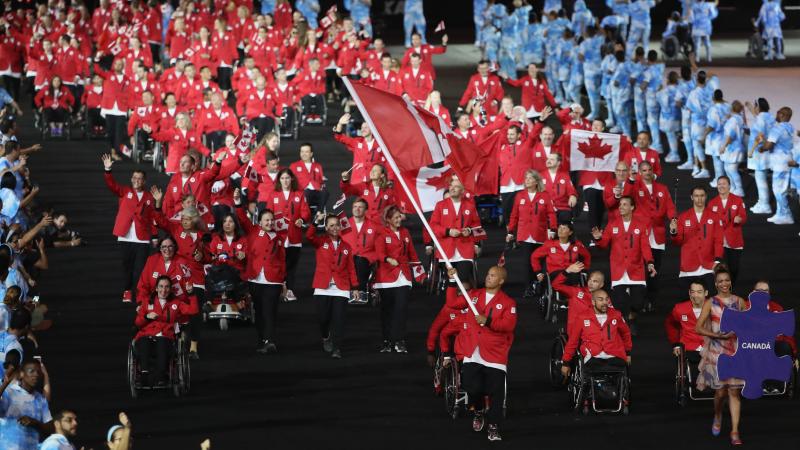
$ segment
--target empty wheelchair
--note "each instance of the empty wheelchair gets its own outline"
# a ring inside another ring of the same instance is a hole
[[[168,382],[164,385],[152,384],[145,380],[141,368],[133,340],[129,343],[127,358],[127,368],[129,389],[132,398],[137,399],[140,390],[171,390],[175,397],[187,394],[190,389],[191,378],[190,363],[188,355],[189,342],[184,333],[179,331],[170,348],[170,353],[167,371]],[[155,363],[155,351],[151,356],[151,365]]]

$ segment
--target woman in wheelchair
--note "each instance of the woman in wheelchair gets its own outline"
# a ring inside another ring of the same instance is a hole
[[[146,305],[142,305],[137,314],[135,321],[138,331],[134,338],[134,346],[141,371],[141,379],[153,387],[166,387],[167,383],[166,375],[169,361],[176,337],[175,335],[176,325],[182,317],[198,314],[197,298],[191,292],[192,286],[190,281],[186,283],[189,302],[187,303],[175,297],[172,291],[172,282],[168,276],[163,275],[158,278],[155,292]],[[155,352],[155,366],[150,374],[150,356]]]
[[[148,257],[146,261],[139,280],[137,284],[136,299],[139,308],[143,307],[152,297],[156,290],[157,280],[163,276],[169,277],[173,284],[173,295],[177,298],[184,298],[186,294],[183,286],[185,282],[191,280],[190,263],[183,257],[176,254],[177,245],[175,239],[168,235],[160,240],[158,246],[159,252]]]
[[[47,87],[41,90],[36,94],[34,102],[40,113],[42,114],[45,126],[49,127],[51,136],[57,137],[62,135],[65,127],[69,122],[69,117],[75,104],[75,100],[72,94],[66,86],[62,84],[62,79],[58,76],[54,76]]]
[[[537,274],[537,278],[541,283],[545,278],[541,261],[545,260],[544,266],[550,275],[551,282],[558,274],[563,273],[568,284],[578,286],[581,281],[581,273],[566,272],[565,269],[576,262],[582,262],[585,270],[591,266],[591,255],[582,243],[574,238],[574,225],[570,222],[559,223],[557,230],[557,239],[548,240],[540,247],[533,252],[530,260],[533,271]]]
[[[222,215],[222,227],[217,232],[213,233],[211,240],[207,248],[206,255],[208,263],[217,264],[225,264],[235,269],[237,273],[242,273],[245,268],[245,263],[247,252],[247,240],[235,214],[231,212]]]
[[[592,311],[578,315],[568,331],[569,337],[562,359],[562,374],[565,378],[570,375],[573,357],[579,351],[577,356],[583,359],[584,372],[590,374],[597,374],[624,370],[631,362],[632,341],[630,331],[621,313],[615,309],[609,307],[610,300],[607,291],[598,288],[592,294]]]
[[[700,372],[697,379],[697,387],[702,390],[708,388],[715,389],[714,406],[714,416],[712,424],[712,435],[718,436],[721,432],[723,406],[726,398],[728,399],[732,425],[730,436],[732,445],[741,445],[738,428],[741,411],[741,391],[744,383],[741,379],[731,378],[720,381],[717,369],[717,362],[720,354],[733,355],[737,346],[736,336],[732,332],[720,333],[720,320],[722,313],[725,309],[740,311],[746,308],[745,300],[732,294],[731,290],[732,286],[730,274],[725,266],[719,264],[715,270],[715,284],[717,295],[705,301],[695,328],[696,333],[705,337],[699,367]]]

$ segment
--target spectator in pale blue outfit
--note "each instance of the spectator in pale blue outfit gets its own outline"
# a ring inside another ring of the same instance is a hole
[[[517,16],[514,13],[505,15],[501,25],[501,36],[498,59],[500,71],[506,74],[510,79],[516,79],[516,69],[517,65],[516,58],[521,41],[518,35]]]
[[[572,30],[567,28],[563,32],[563,37],[559,41],[556,49],[555,58],[557,82],[556,89],[553,93],[557,101],[561,103],[569,103],[568,86],[571,71],[572,59],[572,52],[575,47]]]
[[[34,450],[38,448],[40,434],[48,434],[47,428],[52,419],[47,399],[36,388],[41,377],[39,361],[31,359],[22,363],[20,380],[16,381],[6,380],[0,386],[0,429],[0,448],[7,450]]]
[[[707,61],[712,61],[712,51],[710,39],[713,30],[712,26],[712,22],[718,15],[717,6],[720,0],[715,0],[712,2],[706,2],[702,0],[695,0],[691,8],[690,20],[692,25],[692,36],[694,43],[694,50],[697,56],[699,62],[700,47],[701,43],[705,47]]]
[[[0,172],[7,170],[12,173],[17,182],[15,187],[13,189],[15,193],[20,200],[23,198],[24,184],[25,180],[23,174],[27,160],[27,156],[22,154],[18,141],[9,141],[5,143],[5,156],[0,159]]]
[[[724,127],[731,110],[731,106],[724,100],[722,90],[716,89],[713,93],[713,105],[708,109],[706,125],[705,154],[712,157],[712,159],[715,173],[710,185],[715,188],[717,178],[725,173],[723,162],[720,158],[719,150],[724,140]]]
[[[530,63],[532,62],[538,65],[541,65],[544,59],[544,26],[540,22],[538,16],[535,12],[531,11],[529,15],[529,20],[527,32],[527,37],[523,49],[523,56],[522,61]]]
[[[695,87],[695,83],[691,67],[688,64],[681,67],[680,79],[675,98],[676,106],[680,107],[681,138],[687,153],[687,160],[676,168],[680,170],[693,170],[695,166],[693,154],[693,141],[691,137],[691,112],[688,105],[688,98],[690,93]]]
[[[602,76],[601,70],[602,60],[602,49],[604,38],[597,33],[597,29],[592,25],[585,28],[584,39],[578,47],[579,58],[582,62],[584,83],[589,100],[590,112],[587,116],[587,120],[593,120],[599,116],[600,100]]]
[[[573,32],[576,36],[583,36],[588,26],[594,25],[595,21],[591,11],[586,6],[584,0],[576,0],[571,20],[571,24]]]
[[[719,149],[720,158],[724,165],[725,174],[729,178],[731,192],[741,197],[744,197],[744,191],[740,174],[738,170],[739,164],[745,160],[746,152],[744,142],[744,107],[740,101],[736,100],[731,104],[731,112],[724,125],[723,130],[723,142]]]
[[[790,169],[797,166],[797,162],[792,158],[795,130],[790,122],[792,115],[792,109],[788,107],[783,107],[776,113],[776,121],[768,131],[767,137],[762,149],[770,153],[770,168],[772,172],[772,187],[776,202],[777,209],[775,215],[767,219],[770,222],[781,225],[786,224],[793,224],[794,222],[789,206],[788,194],[790,178]]]
[[[349,11],[354,23],[355,29],[357,33],[367,34],[365,36],[372,37],[372,31],[370,15],[371,0],[344,0],[344,8]]]
[[[523,0],[514,0],[512,4],[514,8],[512,15],[514,18],[514,24],[515,28],[514,33],[516,37],[515,42],[515,51],[516,69],[523,70],[527,68],[528,61],[524,61],[523,56],[523,49],[524,45],[528,40],[528,24],[529,16],[533,9],[531,5],[523,4]]]
[[[563,95],[559,94],[558,62],[559,48],[564,35],[564,31],[570,26],[568,19],[560,17],[554,12],[550,12],[548,21],[545,25],[545,59],[546,63],[545,70],[547,81],[558,103],[564,103]]]
[[[487,0],[473,0],[473,20],[475,28],[475,40],[474,45],[477,47],[482,47],[484,44],[482,34],[484,26],[484,12],[487,7]]]
[[[549,15],[552,12],[558,13],[562,8],[562,0],[545,0],[544,5],[543,12],[545,15]]]
[[[680,162],[678,137],[677,136],[681,126],[681,112],[680,107],[676,99],[678,92],[678,73],[674,71],[670,71],[667,77],[667,84],[660,89],[656,94],[656,98],[659,108],[659,130],[664,132],[667,138],[667,142],[669,147],[669,151],[665,158],[665,162],[672,163]]]
[[[608,116],[606,120],[606,127],[610,129],[615,128],[617,123],[615,115],[616,109],[614,105],[613,86],[612,79],[620,63],[617,59],[616,52],[623,51],[624,58],[624,51],[622,45],[615,45],[615,53],[609,53],[602,59],[601,66],[601,95],[605,98],[608,112]]]
[[[630,28],[626,45],[629,52],[638,45],[642,46],[646,52],[648,51],[651,28],[651,22],[650,11],[655,5],[655,0],[633,0],[628,6],[628,10],[630,17]]]
[[[426,24],[423,7],[423,0],[405,0],[403,23],[404,24],[405,40],[405,45],[407,48],[411,46],[411,37],[415,28],[417,33],[419,33],[422,38],[422,43],[425,44],[426,42],[425,38]]]
[[[584,68],[581,59],[578,46],[576,45],[573,38],[569,58],[569,73],[566,85],[566,97],[568,102],[579,104],[581,103],[581,92],[584,85]],[[572,30],[569,30],[571,35]]]
[[[770,106],[765,98],[758,98],[754,104],[745,103],[754,117],[749,123],[749,130],[747,168],[754,171],[758,197],[757,203],[749,210],[755,214],[772,214],[772,209],[770,203],[770,196],[768,180],[769,160],[769,153],[760,151],[768,133],[775,123],[775,117],[769,113]]]
[[[660,136],[659,121],[659,104],[657,98],[657,94],[663,83],[665,68],[665,64],[657,62],[658,52],[654,50],[650,50],[647,55],[647,64],[643,73],[642,80],[646,106],[647,125],[652,137],[652,146],[657,152],[662,153],[663,149]]]
[[[318,15],[320,11],[319,0],[295,0],[295,9],[302,14],[308,24],[309,28],[314,29],[318,28]]]
[[[613,15],[618,17],[618,26],[617,24],[618,35],[624,40],[628,33],[628,24],[630,19],[629,4],[629,0],[606,0],[607,7],[611,9]]]
[[[273,14],[276,6],[276,0],[261,0],[261,14],[264,15],[269,14]],[[345,8],[348,9],[346,5],[345,4]],[[345,3],[347,3],[347,0],[345,0]]]
[[[633,83],[633,97],[637,132],[647,131],[647,115],[645,97],[642,87],[644,71],[646,67],[645,54],[643,47],[640,46],[635,49],[633,61],[630,62],[631,71],[630,76]]]
[[[694,160],[694,168],[692,176],[699,179],[704,178],[709,178],[710,174],[706,168],[705,138],[708,110],[712,102],[714,88],[705,71],[699,71],[696,76],[696,84],[693,90],[689,94],[687,98],[687,105],[690,112],[690,131]]]
[[[765,0],[760,9],[755,25],[757,26],[762,25],[764,28],[762,35],[766,42],[767,50],[766,59],[770,61],[774,57],[780,60],[785,59],[783,45],[783,39],[781,23],[786,17],[783,11],[779,0]]]
[[[611,79],[611,94],[613,98],[614,113],[617,129],[612,129],[611,133],[621,131],[627,136],[633,136],[632,132],[631,123],[632,119],[631,114],[633,107],[631,83],[634,79],[631,75],[634,73],[634,63],[631,61],[626,61],[624,50],[618,50],[615,55],[618,65]]]

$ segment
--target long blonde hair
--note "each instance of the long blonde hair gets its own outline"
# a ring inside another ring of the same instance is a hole
[[[536,184],[536,192],[542,192],[544,191],[544,187],[542,182],[542,178],[539,172],[533,169],[528,169],[525,173],[525,177],[531,176],[535,180]]]

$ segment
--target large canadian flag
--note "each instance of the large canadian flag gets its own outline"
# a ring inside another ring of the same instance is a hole
[[[570,130],[571,135],[570,144],[570,170],[575,171],[613,172],[620,157],[620,142],[621,136],[617,134],[604,133],[582,130],[574,128]]]
[[[454,172],[450,166],[445,165],[437,168],[425,167],[415,170],[403,172],[403,177],[412,194],[418,202],[423,212],[429,212],[433,211],[437,202],[442,200],[444,192],[448,189],[450,180]],[[405,199],[401,199],[401,206],[405,211],[410,212],[414,210],[410,205],[403,204]],[[402,190],[394,191],[399,194],[403,194]]]

